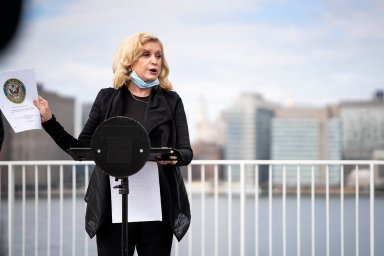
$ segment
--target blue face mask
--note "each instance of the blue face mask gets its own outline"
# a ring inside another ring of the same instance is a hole
[[[159,85],[160,83],[158,79],[152,81],[146,82],[141,79],[136,73],[135,71],[132,71],[130,75],[131,80],[140,88],[144,89],[145,88],[150,88]]]

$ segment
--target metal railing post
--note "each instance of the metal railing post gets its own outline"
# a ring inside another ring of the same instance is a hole
[[[269,170],[268,177],[268,211],[269,213],[268,224],[269,240],[268,238],[269,252],[269,256],[273,256],[273,232],[272,228],[273,212],[272,202],[273,188],[273,184],[272,165],[269,165],[268,172]]]
[[[13,229],[14,203],[15,198],[14,191],[14,174],[13,165],[9,163],[8,168],[8,255],[11,256],[13,255]]]
[[[374,220],[375,216],[375,195],[374,170],[374,165],[372,164],[370,164],[370,255],[373,256],[375,255],[375,224]]]
[[[38,229],[39,225],[39,206],[38,208],[39,202],[39,192],[38,187],[39,183],[38,174],[38,169],[37,165],[35,165],[34,170],[35,188],[35,228],[35,256],[38,256],[38,247],[39,227]]]
[[[60,165],[59,172],[59,204],[60,202],[59,209],[60,210],[59,217],[59,255],[62,256],[63,256],[63,216],[64,218],[63,209],[64,209],[63,202],[63,189],[64,191],[63,182],[63,167],[64,166]]]
[[[315,210],[315,190],[316,186],[315,181],[315,172],[313,164],[311,167],[311,255],[314,256],[315,256],[315,252],[316,242],[315,238],[316,234],[315,229],[315,217],[316,219]]]
[[[205,232],[206,228],[205,221],[205,188],[205,165],[202,165],[201,168],[201,210],[201,222],[202,220],[201,227],[202,227],[201,232],[201,256],[204,256],[205,254]]]
[[[228,202],[228,207],[227,209],[228,213],[228,220],[227,218],[228,226],[228,256],[231,256],[232,254],[232,170],[231,165],[228,165],[228,173],[227,182],[228,194],[227,198]]]
[[[301,172],[300,165],[298,165],[297,168],[297,256],[301,256],[301,214]]]
[[[245,256],[245,208],[245,164],[241,164],[240,167],[240,256]]]
[[[25,232],[26,226],[26,204],[26,180],[25,165],[23,165],[22,168],[22,255],[25,256],[25,246],[26,248],[25,240],[26,230]]]
[[[72,167],[72,256],[75,256],[76,254],[76,208],[76,197],[77,199],[76,190],[76,167],[74,164]]]
[[[255,190],[254,194],[255,198],[255,255],[258,256],[259,254],[259,165],[255,165]]]
[[[219,191],[218,186],[218,165],[214,165],[214,255],[217,256],[219,255],[219,251],[218,253],[219,247],[218,243],[219,239],[218,236],[219,230],[219,226],[218,222],[219,216],[218,218],[219,213],[218,208],[218,195]]]

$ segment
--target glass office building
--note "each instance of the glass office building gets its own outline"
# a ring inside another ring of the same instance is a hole
[[[271,160],[341,160],[341,129],[340,120],[336,118],[331,118],[330,112],[325,108],[282,108],[277,111],[276,116],[272,121],[271,148]],[[326,172],[329,171],[329,184],[339,184],[340,180],[340,173],[338,166],[329,166],[328,171],[325,166],[301,166],[299,170],[301,183],[303,186],[311,184],[312,169],[314,171],[315,179],[320,180],[325,184]],[[298,179],[298,167],[286,165],[286,181],[288,185],[296,186]],[[283,166],[273,168],[273,184],[282,184],[283,180]]]
[[[258,94],[242,94],[232,106],[224,112],[225,134],[225,141],[224,158],[230,160],[266,160],[270,159],[270,144],[271,120],[274,114],[273,104],[267,102]],[[246,171],[246,181],[254,180],[253,171]],[[266,170],[261,170],[259,180],[266,180],[267,174]],[[238,170],[233,170],[233,176],[234,180],[239,179],[239,174]]]

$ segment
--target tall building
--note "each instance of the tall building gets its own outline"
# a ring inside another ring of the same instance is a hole
[[[341,122],[343,159],[350,160],[372,160],[374,151],[384,150],[384,102],[382,94],[377,93],[373,99],[364,101],[345,101],[340,103],[339,108],[339,113]]]
[[[225,159],[236,160],[253,160],[257,159],[261,160],[270,159],[270,124],[274,114],[274,105],[271,103],[266,101],[258,94],[248,94],[244,93],[237,99],[231,107],[224,112],[225,134],[225,140],[226,146],[224,155]]]
[[[0,155],[0,160],[5,161],[36,160],[70,160],[71,158],[63,150],[59,148],[48,134],[43,130],[32,130],[16,133],[12,129],[4,116],[3,117],[5,136],[3,146]],[[40,84],[37,87],[39,95],[48,100],[51,109],[53,113],[68,133],[73,134],[74,130],[75,102],[73,98],[63,97],[55,93],[46,91]],[[26,172],[27,174],[26,180],[27,184],[34,183],[34,172]],[[40,172],[39,180],[42,184],[46,182],[46,172]],[[52,171],[52,182],[54,183],[58,181],[58,172]],[[22,172],[16,171],[15,174],[15,178],[16,184],[21,181],[20,176]],[[2,177],[3,182],[7,181],[6,177]],[[2,172],[3,176],[8,172]]]
[[[225,141],[224,158],[230,160],[266,160],[270,159],[270,126],[274,113],[274,104],[266,101],[258,94],[242,93],[230,108],[223,113],[225,128]],[[260,180],[265,181],[267,174],[266,170],[264,170],[265,165],[260,172]],[[253,180],[253,171],[252,170],[246,173],[252,176],[246,177],[246,180]],[[235,170],[233,174],[234,179],[239,179],[239,172]]]
[[[90,102],[86,103],[83,103],[81,106],[81,119],[80,121],[81,127],[85,127],[84,126],[89,117],[89,115],[93,104],[92,102],[88,103]],[[82,128],[81,129],[82,131]]]
[[[339,114],[341,122],[342,138],[342,157],[346,160],[372,160],[383,159],[384,145],[384,102],[383,91],[377,91],[372,99],[367,100],[343,101],[339,104]],[[376,168],[375,173],[375,179],[376,189],[380,186],[382,190],[384,186],[383,168]],[[344,168],[346,177],[355,175],[355,166],[350,165]],[[369,169],[369,166],[359,166],[360,171]],[[348,177],[352,180],[353,180],[353,177]]]
[[[31,130],[19,133],[15,133],[6,120],[5,116],[3,117],[5,129],[5,135],[3,147],[0,155],[0,159],[4,161],[23,160],[55,160],[70,159],[70,157],[58,147],[48,134],[43,130]],[[38,93],[44,98],[48,100],[50,108],[55,116],[70,135],[74,133],[74,117],[75,113],[74,102],[75,102],[73,98],[63,97],[55,93],[46,91],[41,85],[38,85]]]
[[[295,107],[283,107],[276,110],[275,117],[272,121],[272,133],[271,160],[326,160],[330,159],[337,160],[341,160],[340,139],[340,129],[339,120],[332,118],[332,112],[325,108]],[[306,185],[311,184],[311,166],[300,166],[300,176],[301,184]],[[287,184],[297,184],[297,166],[286,166],[286,178]],[[277,184],[282,184],[282,166],[276,166],[273,171],[273,182]],[[330,184],[338,184],[340,181],[340,173],[335,171],[333,165],[330,168]],[[316,179],[325,180],[325,167],[314,166]]]

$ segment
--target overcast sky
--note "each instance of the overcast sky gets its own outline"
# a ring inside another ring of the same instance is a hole
[[[322,1],[290,0],[195,0],[191,1],[175,0],[149,1],[107,0],[31,0],[25,1],[23,22],[12,45],[0,57],[0,71],[33,66],[37,81],[42,83],[45,89],[67,96],[73,96],[82,102],[93,101],[100,88],[111,86],[112,74],[112,59],[118,45],[130,34],[142,31],[150,32],[161,39],[165,48],[165,54],[170,66],[170,79],[183,99],[188,117],[192,118],[199,96],[205,99],[209,115],[214,118],[243,92],[257,92],[270,101],[283,104],[289,96],[299,104],[324,105],[346,99],[366,99],[371,97],[375,90],[384,88],[384,0],[326,0]]]

